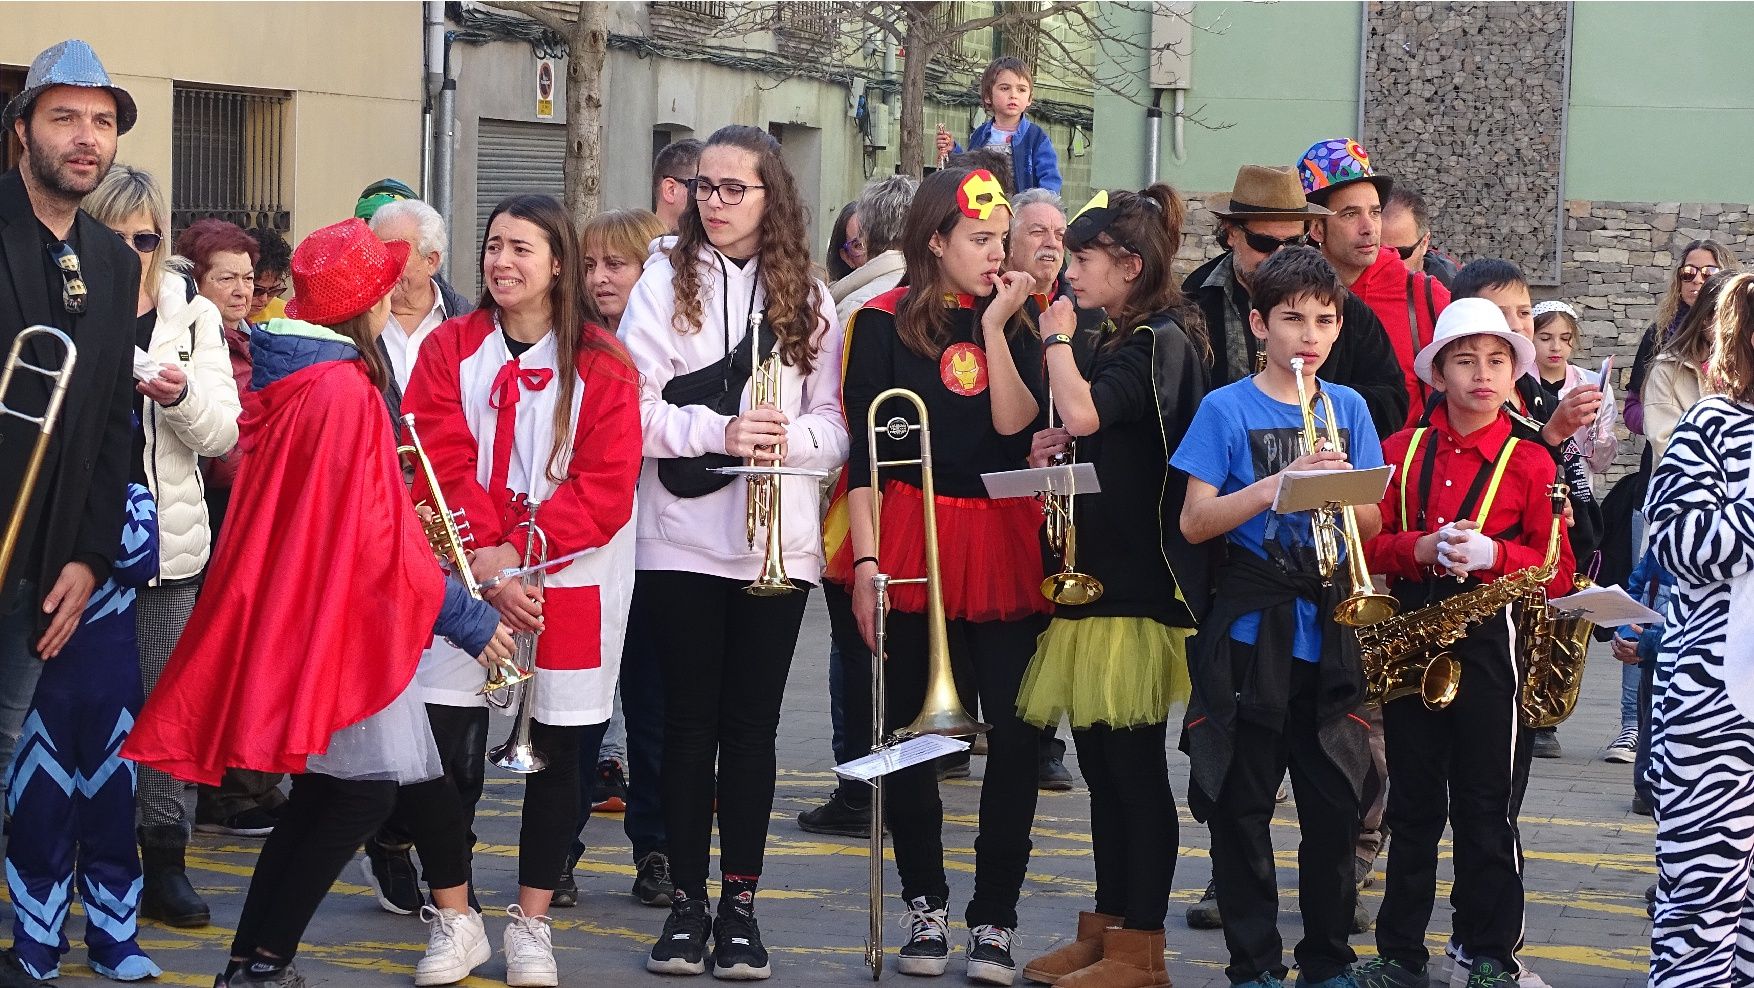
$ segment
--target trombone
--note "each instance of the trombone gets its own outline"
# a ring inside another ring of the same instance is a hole
[[[929,421],[926,405],[917,393],[900,387],[882,391],[870,404],[866,423],[870,438],[868,460],[872,502],[871,514],[874,552],[880,552],[882,505],[880,470],[885,467],[920,466],[922,478],[925,575],[900,579],[884,572],[881,558],[872,580],[875,590],[872,713],[872,752],[920,735],[967,736],[986,732],[991,726],[977,721],[964,710],[956,691],[949,654],[941,585]],[[924,706],[911,723],[886,736],[884,728],[886,714],[884,670],[889,587],[908,584],[924,584],[926,600],[928,678]],[[883,787],[881,775],[873,780],[869,853],[869,929],[865,958],[875,981],[881,977],[883,958]],[[877,448],[879,439],[899,441],[918,433],[919,458],[880,460]],[[912,404],[919,420],[916,425],[897,415],[879,427],[877,410],[892,397]]]
[[[1061,605],[1078,605],[1094,603],[1102,596],[1104,589],[1100,579],[1076,570],[1075,483],[1065,492],[1048,491],[1042,495],[1046,538],[1052,551],[1062,559],[1062,570],[1043,579],[1039,591],[1049,600]],[[1066,452],[1052,457],[1052,466],[1068,465],[1075,462],[1076,451],[1074,439]],[[1051,429],[1054,425],[1054,404],[1049,393],[1047,425]]]
[[[520,692],[514,728],[506,740],[488,752],[488,759],[496,766],[516,774],[527,775],[542,771],[549,765],[546,755],[534,747],[532,737],[533,699],[539,679],[535,678],[536,649],[539,632],[517,632],[514,636],[514,661],[521,674],[528,678]],[[532,500],[528,502],[529,510],[522,566],[528,568],[548,559],[548,541],[545,533],[536,526],[536,516],[540,503]],[[545,571],[538,569],[524,577],[528,585],[540,589],[543,582]]]
[[[38,325],[23,329],[15,337],[0,373],[0,417],[8,416],[20,419],[37,427],[38,435],[31,449],[0,543],[0,580],[4,579],[17,546],[19,534],[30,504],[77,360],[77,348],[66,334],[53,327]],[[7,404],[14,374],[19,368],[52,381],[46,406],[41,415],[31,415]],[[40,366],[26,361],[22,355],[25,342],[36,335],[49,336],[63,346],[62,359],[58,367]],[[0,600],[7,595],[0,588]]]
[[[402,415],[403,433],[408,441],[397,447],[397,454],[416,472],[417,480],[426,483],[429,500],[417,500],[415,507],[428,509],[421,522],[429,544],[443,565],[450,569],[473,597],[480,599],[483,591],[471,572],[466,546],[469,542],[468,525],[460,509],[453,511],[446,504],[434,470],[416,431],[414,414]],[[509,693],[502,698],[500,693],[529,678],[531,674],[508,664],[488,669],[487,679],[480,692],[491,705],[504,709],[511,704]]]
[[[1363,627],[1392,617],[1398,612],[1398,601],[1391,595],[1376,593],[1367,570],[1354,507],[1331,503],[1312,512],[1312,533],[1319,571],[1325,582],[1330,583],[1339,566],[1339,544],[1343,540],[1346,551],[1346,575],[1349,585],[1349,595],[1336,606],[1333,617],[1337,623],[1352,627]],[[1314,397],[1321,405],[1324,430],[1318,434],[1315,405],[1308,395],[1302,372],[1304,361],[1302,357],[1293,357],[1289,364],[1295,377],[1302,420],[1302,443],[1307,454],[1321,449],[1343,450],[1335,421],[1334,405],[1328,394],[1319,390]]]

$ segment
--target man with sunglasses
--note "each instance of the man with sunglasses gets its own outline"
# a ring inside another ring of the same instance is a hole
[[[134,391],[132,364],[140,267],[136,253],[78,205],[96,188],[114,161],[118,138],[134,125],[138,112],[127,91],[114,86],[89,45],[70,39],[41,52],[32,63],[23,90],[0,111],[0,129],[18,139],[24,151],[18,168],[0,178],[0,354],[29,326],[48,325],[63,331],[77,346],[77,361],[10,568],[0,576],[0,780],[14,752],[43,662],[59,655],[77,626],[93,590],[109,577],[120,545],[130,467]],[[9,518],[20,496],[19,481],[40,429],[17,416],[0,417],[0,515]],[[50,380],[19,371],[3,399],[8,409],[34,416],[46,409]],[[38,334],[23,347],[23,361],[58,368],[66,358],[59,343]],[[31,983],[9,958],[0,964],[0,985]]]
[[[1459,265],[1431,242],[1431,211],[1423,195],[1403,181],[1394,183],[1384,204],[1381,220],[1381,236],[1384,245],[1394,248],[1410,273],[1429,275],[1448,289],[1459,270]]]
[[[1398,249],[1384,243],[1384,208],[1394,186],[1391,178],[1376,174],[1367,151],[1354,139],[1338,138],[1316,142],[1298,158],[1297,167],[1307,200],[1326,209],[1327,215],[1312,225],[1311,238],[1329,260],[1349,290],[1375,313],[1385,330],[1396,357],[1415,418],[1432,393],[1414,372],[1414,357],[1431,340],[1438,314],[1448,305],[1452,293],[1432,276],[1409,273]]]
[[[1231,195],[1208,200],[1208,207],[1219,220],[1216,238],[1226,252],[1195,270],[1183,283],[1183,291],[1200,306],[1213,347],[1213,384],[1233,383],[1254,372],[1260,346],[1248,327],[1249,281],[1262,262],[1281,248],[1304,243],[1311,224],[1329,212],[1309,202],[1295,173],[1290,168],[1246,164],[1238,170]],[[1407,416],[1408,394],[1384,328],[1371,309],[1349,294],[1342,304],[1342,330],[1323,369],[1323,378],[1361,392],[1379,433],[1386,435],[1400,428]]]

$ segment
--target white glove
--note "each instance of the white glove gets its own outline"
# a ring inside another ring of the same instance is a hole
[[[1459,569],[1469,573],[1491,567],[1496,559],[1497,551],[1496,542],[1478,532],[1458,530],[1447,528],[1440,530],[1437,551],[1439,565],[1447,569]]]

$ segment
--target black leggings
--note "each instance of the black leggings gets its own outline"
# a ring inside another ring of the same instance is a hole
[[[1016,713],[1018,690],[1046,616],[1034,616],[1020,620],[987,622],[949,621],[946,629],[953,661],[962,652],[975,675],[983,716],[992,723],[980,800],[974,891],[964,914],[968,926],[987,924],[1014,929],[1017,925],[1016,907],[1032,847],[1030,835],[1036,808],[1041,730],[1022,721]],[[933,763],[924,763],[895,772],[884,779],[886,821],[891,831],[904,899],[925,896],[949,900],[942,839],[943,812]],[[891,611],[888,620],[885,727],[887,732],[906,725],[921,712],[927,687],[926,622],[923,615]]]
[[[394,782],[343,780],[315,773],[294,776],[284,814],[262,846],[231,947],[233,957],[248,958],[258,953],[290,961],[318,907],[361,843],[387,819],[395,805],[398,787]]]
[[[1127,929],[1154,931],[1163,929],[1179,846],[1179,821],[1168,775],[1165,722],[1126,729],[1115,729],[1103,724],[1073,731],[1080,769],[1090,790],[1091,826],[1096,877],[1096,912],[1123,918]]]
[[[551,726],[532,720],[531,737],[534,747],[548,759],[545,770],[526,776],[519,839],[519,885],[552,892],[563,872],[580,810],[579,774],[582,745],[592,749],[586,754],[594,766],[596,745],[602,738],[607,723],[585,726]],[[440,778],[404,788],[397,809],[398,820],[408,827],[420,856],[426,881],[431,888],[453,888],[469,882],[472,839],[467,821],[473,818],[474,806],[466,806],[458,785],[448,774]],[[439,736],[445,727],[435,718],[432,727],[441,750],[450,750],[450,739]]]
[[[688,896],[705,899],[716,797],[722,875],[760,876],[777,773],[775,745],[782,698],[809,592],[755,598],[743,590],[747,581],[676,571],[639,571],[633,601],[634,618],[651,632],[653,650],[660,659],[665,687],[665,724],[661,787],[675,888]]]

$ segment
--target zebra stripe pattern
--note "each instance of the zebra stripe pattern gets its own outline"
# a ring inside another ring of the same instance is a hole
[[[1732,595],[1754,580],[1754,489],[1749,482],[1754,459],[1754,408],[1716,396],[1700,402],[1686,413],[1652,478],[1646,508],[1657,558],[1678,579],[1655,676],[1651,776],[1657,821],[1658,896],[1652,934],[1650,984],[1655,988],[1697,988],[1754,984],[1754,720],[1735,701],[1754,672],[1735,658],[1730,641]],[[1745,613],[1737,620],[1742,637],[1754,627]]]

